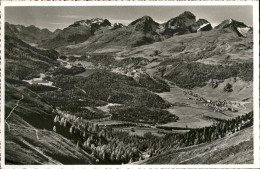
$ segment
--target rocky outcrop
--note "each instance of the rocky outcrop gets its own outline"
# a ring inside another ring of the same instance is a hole
[[[114,30],[120,28],[126,27],[126,26],[120,23],[114,23],[111,29],[112,30]]]

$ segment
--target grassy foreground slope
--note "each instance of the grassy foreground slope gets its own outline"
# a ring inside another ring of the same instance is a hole
[[[92,157],[83,150],[78,148],[73,142],[63,137],[52,130],[54,124],[53,119],[52,107],[45,103],[40,96],[24,87],[15,88],[7,83],[6,88],[5,127],[5,160],[6,164],[90,164],[94,161],[94,157]]]
[[[173,150],[171,150],[160,155],[152,158],[145,161],[141,161],[140,164],[248,164],[253,163],[253,127],[251,127],[240,131],[240,132],[234,134],[217,140],[212,142],[184,148]]]

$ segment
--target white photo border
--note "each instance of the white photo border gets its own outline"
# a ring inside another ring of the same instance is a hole
[[[76,168],[81,169],[85,168],[92,169],[99,169],[103,168],[110,169],[117,169],[121,168],[126,169],[146,169],[157,168],[155,169],[164,168],[259,168],[260,164],[259,151],[259,95],[259,5],[258,1],[39,1],[2,1],[1,4],[1,72],[1,165],[0,163],[1,168],[6,169],[33,168],[31,169],[52,168],[58,168],[67,169]],[[5,99],[5,55],[4,42],[5,44],[4,36],[5,30],[4,26],[5,20],[5,7],[12,6],[79,6],[215,6],[242,6],[249,5],[253,7],[253,32],[254,36],[253,40],[254,44],[253,60],[254,62],[253,95],[254,117],[254,125],[253,129],[254,143],[254,164],[222,164],[214,165],[216,164],[206,165],[168,165],[170,164],[164,165],[5,165],[5,129],[4,115]]]

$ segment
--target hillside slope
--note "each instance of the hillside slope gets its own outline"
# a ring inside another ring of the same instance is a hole
[[[41,72],[43,72],[47,70],[52,66],[60,64],[56,60],[60,54],[53,50],[41,50],[31,46],[21,40],[17,38],[6,35],[5,38],[5,50],[6,56],[5,54],[6,68],[6,78],[11,79],[21,80],[25,79],[29,79],[29,78],[37,75]]]
[[[41,42],[56,36],[60,30],[58,28],[56,31],[52,32],[47,29],[42,29],[38,28],[33,25],[29,26],[17,25],[11,24],[7,22],[5,24],[5,29],[6,35],[10,35],[11,36],[16,37],[28,43],[35,44],[41,43]]]
[[[6,151],[5,159],[6,163],[17,164],[91,164],[96,159],[88,154],[82,149],[78,149],[74,143],[58,134],[52,131],[54,124],[53,119],[55,115],[52,111],[53,108],[49,105],[37,94],[24,87],[15,87],[8,84],[6,85],[5,124],[5,153]]]
[[[232,135],[212,142],[180,149],[175,150],[171,150],[162,154],[137,164],[248,164],[253,163],[253,129],[254,128],[250,127]]]

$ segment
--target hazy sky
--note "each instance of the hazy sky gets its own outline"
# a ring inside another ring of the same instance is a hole
[[[185,11],[189,11],[193,13],[196,17],[196,19],[203,18],[208,20],[214,26],[215,26],[225,19],[229,19],[231,18],[236,20],[241,21],[248,25],[253,25],[253,10],[252,6],[151,6],[147,7],[135,6],[110,6],[102,7],[98,6],[92,7],[37,7],[6,7],[5,12],[5,17],[6,21],[15,24],[20,24],[28,26],[30,25],[34,25],[41,28],[47,28],[53,31],[58,28],[62,29],[66,27],[76,21],[86,19],[90,19],[96,17],[109,19],[108,20],[113,23],[118,22],[122,23],[126,25],[132,21],[145,15],[151,16],[154,20],[160,23],[164,22],[176,16]]]

